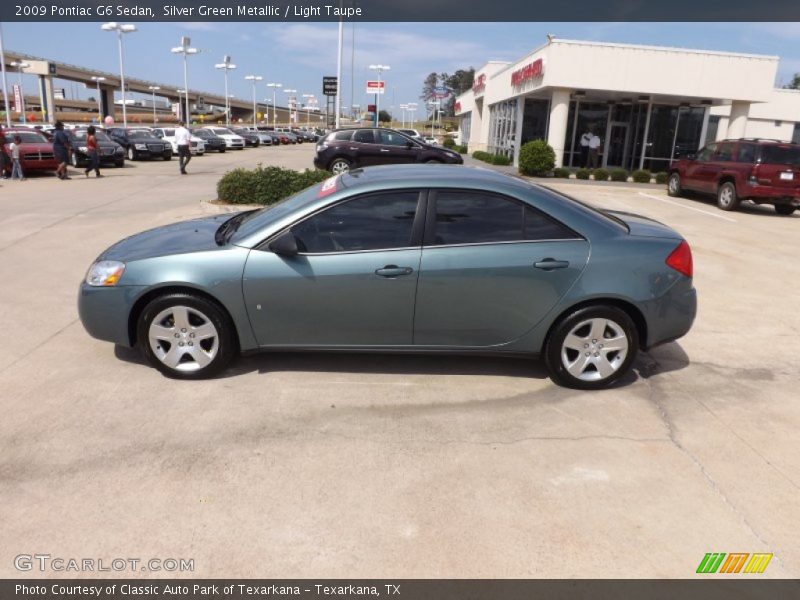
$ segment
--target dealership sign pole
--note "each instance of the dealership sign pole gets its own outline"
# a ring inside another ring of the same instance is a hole
[[[373,93],[375,96],[375,127],[379,126],[379,115],[380,111],[379,104],[379,95],[384,93],[385,83],[381,79],[382,71],[391,69],[391,67],[387,65],[370,65],[369,69],[378,72],[378,81],[367,81],[367,93]]]
[[[9,107],[9,103],[7,87],[7,82],[5,60],[2,30],[2,23],[0,23],[0,66],[2,70],[2,74],[3,96],[7,127],[11,128],[11,121]]]

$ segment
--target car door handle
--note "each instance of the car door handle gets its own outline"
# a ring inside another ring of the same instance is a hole
[[[413,269],[409,267],[399,267],[396,265],[386,265],[385,267],[375,270],[375,274],[380,276],[389,278],[394,277],[412,274]]]
[[[535,262],[533,266],[536,268],[548,271],[550,270],[566,268],[570,266],[568,261],[558,260],[551,258],[546,258],[542,260]]]

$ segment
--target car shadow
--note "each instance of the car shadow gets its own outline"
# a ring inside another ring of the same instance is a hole
[[[778,214],[772,205],[764,204],[760,205],[746,200],[740,203],[736,210],[731,213],[740,212],[746,214],[759,215],[769,217],[778,217],[783,219],[790,218],[800,218],[800,213],[797,211],[791,215],[787,216]],[[718,208],[714,196],[684,191],[680,197],[684,199],[699,202],[706,205],[711,208],[722,211]]]
[[[265,374],[283,372],[318,372],[360,374],[420,375],[467,375],[548,379],[548,373],[542,360],[523,357],[460,355],[383,354],[351,352],[309,352],[267,352],[245,355],[234,361],[218,378],[225,379],[252,373]],[[688,356],[677,342],[673,342],[659,347],[650,352],[640,352],[630,372],[617,382],[614,387],[626,387],[636,382],[640,378],[647,379],[656,375],[682,369],[691,364]],[[123,361],[143,365],[147,364],[138,349],[115,345],[115,357]]]

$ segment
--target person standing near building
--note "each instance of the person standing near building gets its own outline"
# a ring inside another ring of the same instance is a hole
[[[69,136],[64,130],[64,124],[60,121],[55,122],[55,132],[53,136],[53,147],[54,155],[58,164],[56,171],[56,175],[63,180],[71,179],[67,174],[67,165],[71,148]]]
[[[85,174],[87,178],[92,170],[96,172],[96,177],[103,177],[99,169],[100,159],[96,135],[96,128],[90,125],[87,129],[87,135],[86,142],[89,159],[89,164],[85,170]]]
[[[5,147],[6,142],[7,142],[4,131],[0,124],[0,175],[3,179],[7,179],[6,169],[7,159]]]
[[[9,149],[11,154],[12,168],[11,179],[18,179],[24,182],[25,178],[20,159],[20,146],[22,142],[20,135],[16,135],[12,143],[10,144]]]
[[[601,144],[601,138],[593,133],[590,133],[590,138],[588,146],[588,150],[589,168],[594,169],[598,167],[598,156],[599,148]]]
[[[580,141],[580,166],[584,168],[588,168],[588,164],[589,148],[591,139],[593,134],[589,128],[587,127],[584,132],[581,136]]]
[[[181,174],[187,174],[186,167],[191,159],[191,133],[185,126],[184,122],[180,121],[175,132],[175,138],[178,149],[179,161],[179,166]]]

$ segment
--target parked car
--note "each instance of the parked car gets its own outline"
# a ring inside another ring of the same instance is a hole
[[[175,136],[175,128],[153,128],[152,130],[155,136],[166,141],[171,145],[173,154],[178,155],[178,145]],[[192,155],[201,156],[205,153],[205,144],[202,138],[197,137],[195,134],[192,134],[190,140],[190,151]]]
[[[304,142],[316,142],[318,136],[309,131],[307,131],[297,128],[293,128],[292,133]]]
[[[273,137],[266,131],[260,129],[256,127],[247,127],[243,129],[245,129],[251,134],[257,136],[261,145],[273,145]]]
[[[287,145],[292,143],[291,139],[285,133],[277,131],[270,132],[274,139],[277,139],[278,143],[283,145]]]
[[[245,146],[245,141],[243,137],[235,133],[228,128],[219,126],[207,126],[206,129],[212,132],[212,133],[225,140],[227,149],[232,150],[243,150]]]
[[[425,136],[424,135],[423,140],[426,144],[433,145],[438,145],[438,142],[435,137],[431,136]]]
[[[329,179],[268,208],[174,223],[128,237],[102,252],[90,267],[79,291],[79,314],[85,329],[94,337],[124,346],[139,346],[147,362],[171,378],[196,379],[220,373],[239,351],[324,350],[541,355],[554,382],[575,388],[596,389],[609,386],[627,373],[639,349],[648,349],[687,334],[697,313],[691,250],[681,235],[664,224],[633,214],[600,211],[541,186],[485,169],[439,165],[399,165],[356,170]]]
[[[125,150],[127,159],[132,161],[147,158],[147,159],[160,158],[164,160],[171,160],[172,156],[172,148],[170,144],[164,140],[154,135],[150,129],[142,128],[115,128],[106,129],[105,131],[111,139],[121,145]]]
[[[417,130],[413,129],[396,129],[401,133],[419,141],[423,141],[423,137]]]
[[[243,127],[233,127],[229,129],[235,134],[238,135],[244,139],[246,147],[257,147],[261,145],[260,137],[256,134]]]
[[[776,140],[748,138],[735,140],[726,140],[709,144],[696,154],[689,154],[673,163],[669,170],[667,185],[669,196],[679,196],[686,191],[715,195],[719,209],[729,211],[736,210],[742,201],[749,200],[757,204],[771,204],[778,214],[787,216],[792,214],[800,204],[800,145]]]
[[[287,137],[289,141],[289,143],[294,144],[301,143],[304,141],[298,138],[291,130],[290,128],[276,128],[275,131],[280,133]]]
[[[116,167],[123,167],[125,160],[125,152],[122,146],[113,140],[103,131],[98,129],[95,134],[97,142],[100,161],[101,164],[112,164]],[[86,145],[87,130],[76,128],[66,132],[70,139],[72,151],[71,158],[71,162],[72,166],[77,168],[85,166],[89,164],[89,160],[88,149]]]
[[[202,128],[192,129],[192,135],[200,138],[204,142],[206,151],[216,151],[220,153],[225,153],[227,146],[226,141],[209,130]]]
[[[341,173],[355,167],[389,164],[434,162],[452,164],[462,164],[463,160],[460,154],[444,148],[434,146],[417,141],[395,130],[376,128],[361,128],[359,129],[344,129],[332,132],[317,144],[314,164],[316,168],[329,170],[335,173]]]
[[[54,156],[52,143],[41,132],[31,128],[11,128],[3,130],[6,140],[5,150],[7,156],[11,156],[9,145],[13,142],[15,137],[19,136],[21,140],[20,147],[20,163],[25,174],[40,171],[55,171],[59,165]],[[7,159],[6,164],[7,174],[11,174],[11,161]]]

